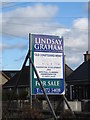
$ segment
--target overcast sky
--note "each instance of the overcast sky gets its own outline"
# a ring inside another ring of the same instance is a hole
[[[2,26],[2,44],[0,44],[0,51],[2,47],[3,48],[2,55],[2,68],[3,70],[12,69],[21,69],[21,67],[23,63],[29,47],[28,33],[32,33],[47,34],[59,36],[63,36],[64,40],[64,45],[66,58],[66,62],[72,69],[76,69],[83,61],[83,55],[88,49],[88,2],[72,3],[67,2],[61,3],[60,2],[56,3],[49,2],[43,3],[35,3],[37,2],[32,3],[28,2],[29,3],[18,2],[14,2],[12,3],[3,3],[2,6],[2,12],[0,10],[0,17],[2,13],[2,23],[0,19],[0,23]]]

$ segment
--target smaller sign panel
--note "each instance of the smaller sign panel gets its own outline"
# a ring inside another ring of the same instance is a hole
[[[32,50],[31,55],[33,56],[31,56],[38,73],[42,83],[43,87],[44,87],[47,94],[53,94],[51,95],[59,94],[63,94],[64,92],[64,61],[63,44],[63,38],[60,38],[56,36],[40,35],[32,34],[31,37],[31,44],[32,42],[31,48]],[[43,92],[41,88],[37,78],[32,68],[31,72],[32,70],[31,83],[31,91],[32,93],[30,94],[43,94]]]

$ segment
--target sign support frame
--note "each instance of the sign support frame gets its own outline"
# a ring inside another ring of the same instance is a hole
[[[10,97],[9,104],[7,109],[9,110],[11,104],[11,100],[12,100],[14,95],[19,82],[22,72],[23,71],[27,61],[29,58],[29,63],[30,61],[29,66],[29,67],[32,66],[36,75],[41,87],[45,97],[47,101],[49,107],[53,115],[54,119],[55,120],[59,119],[58,118],[56,115],[51,103],[47,94],[42,84],[39,76],[36,69],[34,64],[31,58],[31,51],[30,46],[24,62],[21,70],[18,77],[15,85],[12,93]],[[65,96],[63,95],[65,102],[67,105],[67,106],[71,112],[75,115],[70,106],[68,103],[68,102]],[[31,91],[30,92],[30,98],[31,96],[30,100],[31,106],[32,108],[32,98]],[[29,40],[31,39],[31,33],[29,33]],[[31,84],[31,82],[29,83]],[[31,85],[29,86],[31,87]],[[31,88],[29,89],[31,90]],[[30,42],[31,41],[29,41],[29,42]],[[30,43],[30,45],[31,45],[31,44]]]
[[[25,66],[28,59],[29,57],[30,61],[30,64],[32,64],[35,70],[40,82],[41,83],[41,81],[38,74],[36,69],[31,58],[30,57],[30,50],[29,50],[24,62],[20,73],[19,74],[18,79],[17,77],[17,82],[16,83],[13,91],[10,98],[7,110],[9,110],[11,104],[11,100],[12,100],[14,95],[19,82],[22,72]],[[44,92],[45,94],[44,94],[46,98],[47,101],[52,113],[53,113],[54,120],[55,120],[59,119],[57,118],[54,110],[49,99],[47,94],[46,94],[45,89]],[[67,106],[71,112],[75,115],[70,106],[68,103],[68,102],[65,96],[63,95],[65,102],[67,105]],[[41,85],[43,89],[45,88],[43,88],[42,84]],[[31,96],[32,96],[32,95],[31,94]]]

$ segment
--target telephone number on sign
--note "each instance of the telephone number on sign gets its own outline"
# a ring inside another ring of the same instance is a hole
[[[60,93],[61,91],[61,89],[59,88],[45,88],[46,93],[50,93],[51,94],[56,93]],[[40,88],[35,88],[36,93],[38,94],[39,93],[43,93],[42,89]]]

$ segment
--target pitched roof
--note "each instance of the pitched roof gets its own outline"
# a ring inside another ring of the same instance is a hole
[[[0,87],[4,84],[9,80],[10,80],[10,79],[6,74],[1,71],[0,72]]]
[[[27,86],[29,86],[29,79],[30,81],[29,77],[30,79],[29,75],[30,77],[30,72],[28,71],[30,71],[28,66],[26,66],[23,71],[18,84],[18,87]],[[14,87],[18,78],[20,71],[16,74],[16,75],[11,78],[10,81],[6,82],[3,86],[3,88],[12,87]]]
[[[9,78],[4,72],[0,72],[7,80],[10,80],[10,76]]]
[[[69,77],[67,77],[67,81],[71,82],[80,81],[85,81],[90,82],[90,58],[89,60],[82,63]]]
[[[30,82],[30,71],[29,66],[26,66],[23,71],[20,79],[18,85],[18,87],[24,87],[22,86],[26,87],[24,86],[29,86]],[[13,77],[9,80],[11,81],[6,82],[3,86],[3,88],[12,87],[14,87],[18,78],[20,72],[21,71],[17,72],[17,74]],[[69,66],[65,65],[65,70],[66,76],[65,74],[66,77],[72,73],[72,70]]]
[[[66,63],[65,65],[65,80],[66,82],[67,78],[73,71]]]
[[[18,70],[3,70],[2,72],[10,78],[11,78],[18,72],[20,71]]]

